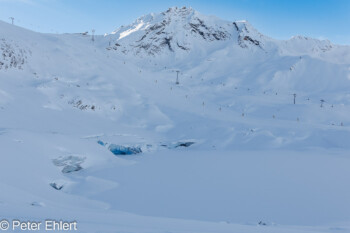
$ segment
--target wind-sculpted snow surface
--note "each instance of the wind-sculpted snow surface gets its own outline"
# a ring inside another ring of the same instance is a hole
[[[46,220],[51,219],[77,220],[79,232],[216,232],[279,232],[350,232],[350,190],[347,185],[350,165],[349,151],[350,125],[350,48],[326,41],[298,36],[286,41],[275,40],[262,34],[246,21],[228,22],[212,16],[205,16],[190,8],[173,8],[161,13],[146,15],[106,36],[96,36],[94,41],[85,33],[55,35],[35,33],[0,21],[0,63],[0,152],[2,160],[0,164],[0,217],[6,219]]]

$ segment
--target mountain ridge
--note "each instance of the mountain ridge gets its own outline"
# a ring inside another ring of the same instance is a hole
[[[266,53],[277,52],[284,55],[298,56],[307,55],[327,60],[327,53],[339,53],[340,50],[346,50],[349,54],[350,46],[333,44],[328,40],[321,40],[303,36],[294,36],[287,40],[279,40],[271,38],[261,33],[257,30],[246,20],[241,20],[232,22],[220,19],[215,16],[209,16],[203,15],[192,8],[181,7],[183,8],[173,7],[165,11],[157,14],[153,13],[140,17],[131,24],[127,26],[123,26],[115,30],[110,34],[106,34],[105,39],[109,41],[108,49],[118,51],[125,54],[137,55],[142,57],[147,56],[172,56],[171,53],[178,53],[181,59],[192,50],[201,51],[206,48],[210,50],[215,50],[216,45],[218,48],[225,47],[229,48],[236,47],[254,51],[260,50]],[[339,63],[344,63],[343,58],[336,61]],[[346,62],[350,61],[350,56],[346,56]],[[202,56],[208,56],[207,53]]]

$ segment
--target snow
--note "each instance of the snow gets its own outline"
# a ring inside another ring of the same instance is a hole
[[[0,214],[2,218],[43,221],[49,219],[77,221],[79,232],[280,232],[350,232],[350,190],[347,185],[350,165],[348,139],[350,135],[349,104],[350,47],[335,45],[331,42],[298,36],[286,41],[278,41],[260,33],[246,21],[228,22],[215,17],[202,15],[191,8],[173,8],[162,13],[143,16],[132,24],[118,29],[108,36],[97,35],[93,43],[90,36],[79,34],[39,34],[0,21],[0,47],[6,56],[0,56],[0,62],[7,64],[0,67],[0,146],[1,150],[0,177]],[[139,148],[143,153],[115,156],[108,148],[113,145],[119,148]],[[9,55],[17,60],[26,59],[23,64],[15,66]],[[175,84],[178,70],[180,84]],[[296,93],[296,104],[292,103]]]
[[[120,32],[119,40],[129,35],[134,32],[138,31],[144,24],[142,21],[132,29],[130,29],[121,33]]]

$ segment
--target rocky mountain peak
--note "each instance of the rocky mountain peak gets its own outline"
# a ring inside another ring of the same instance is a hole
[[[132,51],[137,54],[142,53],[149,55],[153,55],[164,52],[185,51],[189,51],[195,44],[205,42],[210,42],[225,41],[230,39],[234,30],[232,23],[224,21],[212,16],[205,16],[196,11],[191,8],[183,7],[181,8],[173,7],[159,14],[151,14],[143,16],[138,19],[132,24],[125,27],[122,27],[112,33],[113,38],[116,40],[113,49],[128,53]]]

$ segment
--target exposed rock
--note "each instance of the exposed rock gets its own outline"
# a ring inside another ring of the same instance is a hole
[[[55,183],[50,183],[50,186],[57,190],[61,190],[64,186],[63,185],[59,185]]]
[[[195,144],[195,142],[189,141],[184,141],[182,142],[175,142],[167,144],[165,143],[164,143],[159,146],[165,147],[169,149],[171,149],[181,147],[189,147],[194,144]]]
[[[37,201],[33,202],[29,205],[33,206],[40,207],[44,206],[44,204],[40,202],[35,202]]]
[[[4,39],[0,39],[0,54],[1,52],[0,59],[0,70],[3,69],[8,69],[13,68],[22,69],[25,63],[27,63],[27,51],[24,49],[17,46],[15,42],[11,41],[10,42],[10,43]]]
[[[178,142],[176,146],[175,147],[175,148],[180,147],[188,147],[194,144],[196,142]]]
[[[72,156],[63,156],[65,157],[60,157],[56,159],[53,160],[54,165],[58,166],[59,167],[63,167],[62,172],[62,173],[66,173],[65,174],[78,171],[82,169],[81,165],[85,160],[85,158],[84,157]]]
[[[83,103],[84,102],[80,99],[75,99],[77,98],[73,99],[67,102],[69,103],[67,104],[74,105],[72,106],[81,110],[90,110],[95,111],[97,107],[95,105],[91,104],[87,104]]]
[[[149,55],[155,55],[162,52],[176,52],[177,48],[183,51],[190,51],[190,45],[200,40],[204,40],[208,42],[219,41],[223,41],[231,38],[231,34],[229,32],[229,28],[233,26],[226,23],[223,27],[217,25],[210,20],[202,19],[202,16],[191,8],[180,8],[174,7],[160,14],[154,15],[154,14],[143,16],[127,27],[122,27],[111,34],[116,34],[120,36],[117,40],[119,46],[114,46],[114,50],[120,50],[116,47],[123,46],[125,53],[133,51],[136,54],[144,52]]]
[[[69,173],[78,171],[82,169],[82,167],[78,164],[74,164],[76,165],[67,165],[62,169],[62,173]]]

